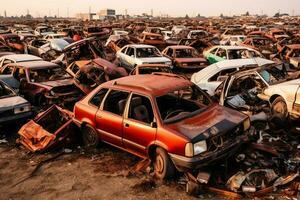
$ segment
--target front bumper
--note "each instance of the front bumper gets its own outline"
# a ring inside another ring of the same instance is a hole
[[[9,116],[5,117],[0,117],[0,125],[4,125],[19,121],[23,120],[27,120],[28,119],[32,116],[32,112],[31,111],[29,112],[23,113]]]
[[[193,157],[187,157],[179,155],[169,153],[169,155],[174,164],[179,171],[183,171],[194,170],[210,165],[217,161],[221,159],[230,157],[237,152],[241,145],[249,141],[249,137],[250,135],[254,135],[255,131],[255,129],[251,127],[251,128],[242,135],[233,139],[233,140],[229,141],[225,143],[224,144],[223,148],[213,152],[206,152]]]

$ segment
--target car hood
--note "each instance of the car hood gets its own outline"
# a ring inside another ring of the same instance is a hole
[[[184,63],[197,62],[206,62],[206,59],[202,58],[176,58],[175,61],[180,63]]]
[[[12,97],[2,98],[0,100],[0,114],[1,116],[1,112],[12,109],[13,108],[18,105],[24,104],[29,102],[23,98],[19,96],[10,96]]]
[[[190,118],[185,119],[178,122],[166,125],[167,127],[179,133],[184,135],[188,138],[195,142],[203,140],[211,137],[215,135],[221,134],[232,130],[248,118],[248,116],[237,111],[221,106],[217,104],[212,105],[208,109],[201,113],[197,115]]]
[[[49,81],[45,82],[35,83],[37,85],[44,87],[48,90],[50,90],[55,87],[64,86],[72,85],[73,83],[73,79],[62,79],[64,80]]]
[[[300,79],[296,79],[294,80],[287,81],[277,84],[273,85],[273,87],[284,86],[290,85],[294,85],[299,86],[300,84]]]

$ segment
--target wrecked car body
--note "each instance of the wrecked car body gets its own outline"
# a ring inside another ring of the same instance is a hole
[[[17,90],[26,97],[29,101],[35,105],[40,106],[55,104],[72,104],[81,99],[82,95],[81,91],[73,84],[73,80],[67,72],[59,66],[53,63],[44,61],[36,61],[32,62],[21,62],[9,64],[4,66],[1,70],[0,79],[1,79],[13,88]]]
[[[169,65],[159,64],[142,64],[144,65],[139,65],[134,68],[130,73],[129,75],[135,75],[150,74],[159,72],[160,73],[172,73],[172,70],[170,66]]]
[[[100,58],[96,58],[98,59],[91,60],[87,60],[77,61],[73,63],[66,69],[69,74],[74,78],[74,84],[79,88],[86,94],[90,93],[91,91],[101,84],[110,80],[111,80],[122,77],[127,76],[128,74],[124,68],[120,67],[118,67],[112,63]]]
[[[231,155],[237,150],[240,145],[248,140],[248,134],[253,134],[248,116],[242,113],[214,104],[208,95],[186,79],[166,74],[160,74],[158,75],[142,75],[130,76],[104,83],[76,104],[74,110],[74,121],[81,129],[83,133],[83,140],[88,147],[96,147],[101,136],[101,140],[114,146],[138,156],[152,159],[154,166],[156,176],[161,179],[173,177],[175,168],[181,171],[197,169],[203,166]],[[167,161],[170,158],[172,162]]]
[[[218,97],[220,95],[220,104],[228,106],[235,109],[244,110],[245,112],[256,113],[266,109],[269,115],[280,117],[283,121],[289,117],[299,119],[300,115],[299,108],[300,98],[300,91],[299,72],[291,73],[286,72],[284,64],[272,64],[259,68],[236,72],[228,76],[228,77],[216,91]]]
[[[12,50],[17,52],[20,53],[24,53],[25,47],[25,46],[22,41],[21,41],[19,36],[15,34],[1,34],[0,37],[0,43],[1,43],[6,46],[7,46],[12,49]]]
[[[53,105],[48,109],[37,116],[32,120],[25,124],[18,132],[20,138],[16,141],[32,152],[42,152],[54,150],[64,147],[72,146],[72,143],[76,140],[76,136],[78,132],[76,125],[73,123],[72,118],[73,114],[69,111],[63,109],[55,105]]]
[[[0,125],[16,122],[23,120],[23,121],[31,117],[32,113],[32,109],[30,103],[26,100],[23,98],[19,96],[10,88],[5,83],[0,80]]]

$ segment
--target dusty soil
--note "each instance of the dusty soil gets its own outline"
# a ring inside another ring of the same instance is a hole
[[[37,163],[48,158],[58,155],[60,153],[54,153],[43,155],[39,155],[27,153],[26,150],[7,145],[0,145],[0,199],[84,199],[195,199],[194,197],[188,196],[185,192],[185,187],[178,185],[175,181],[164,183],[154,180],[146,174],[141,173],[132,175],[129,172],[134,165],[140,161],[139,159],[126,153],[117,150],[109,146],[105,146],[92,153],[88,153],[79,149],[67,154],[66,153],[44,164],[38,168],[32,176],[29,175],[35,170]],[[204,195],[203,198],[212,197],[212,195]]]

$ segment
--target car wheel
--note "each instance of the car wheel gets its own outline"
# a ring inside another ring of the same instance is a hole
[[[166,179],[174,177],[175,173],[175,167],[169,156],[165,150],[161,148],[157,148],[154,162],[154,168],[155,176],[160,179]]]
[[[288,115],[287,105],[286,104],[285,100],[281,97],[277,97],[272,103],[271,107],[272,115],[275,116],[275,115],[281,117],[283,119],[287,119]]]
[[[99,138],[97,133],[95,129],[89,125],[85,125],[87,126],[84,126],[82,132],[82,136],[83,142],[85,147],[90,148],[96,148],[98,146],[99,142]]]

